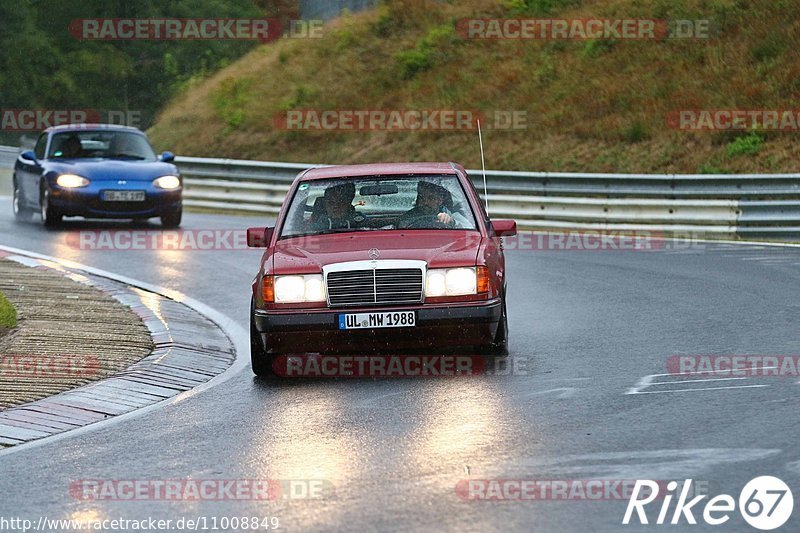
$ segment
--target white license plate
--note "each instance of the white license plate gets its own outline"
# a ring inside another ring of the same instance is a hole
[[[141,202],[145,201],[145,191],[103,191],[102,196],[102,201],[119,202]]]
[[[397,327],[411,327],[415,326],[415,312],[411,311],[399,311],[397,312],[386,312],[364,313],[342,314],[338,316],[340,330],[359,329],[392,328]]]

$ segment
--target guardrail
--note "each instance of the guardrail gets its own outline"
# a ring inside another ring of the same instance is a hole
[[[654,175],[492,171],[486,171],[489,209],[492,216],[516,218],[521,228],[535,230],[636,231],[645,230],[675,235],[764,238],[800,240],[800,174],[750,175]],[[201,209],[234,211],[250,213],[277,214],[289,185],[296,174],[307,168],[320,165],[180,157],[175,159],[185,178],[185,205]],[[470,170],[469,174],[479,191],[483,192],[482,171]]]
[[[800,174],[713,175],[562,173],[499,171],[486,171],[488,186],[488,202],[491,216],[515,218],[521,228],[533,230],[636,231],[646,230],[667,234],[734,238],[738,237],[800,240]],[[197,210],[276,215],[292,180],[302,170],[321,165],[189,157],[177,157],[176,162],[185,178],[184,206]],[[470,170],[469,174],[479,191],[483,192],[482,171]],[[0,166],[13,151],[12,164],[18,150],[0,146]]]
[[[15,162],[21,149],[14,147],[0,146],[0,169],[5,168],[13,168]]]

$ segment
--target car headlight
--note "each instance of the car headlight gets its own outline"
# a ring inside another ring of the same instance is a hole
[[[323,280],[321,274],[315,274],[311,275],[300,275],[276,276],[274,282],[274,294],[276,303],[289,303],[320,302],[325,301],[326,297]]]
[[[427,271],[426,280],[425,296],[430,297],[453,296],[477,294],[478,284],[478,277],[475,267],[458,267],[460,268],[440,269],[432,269]]]
[[[171,176],[163,176],[158,178],[153,181],[153,184],[158,188],[170,190],[179,188],[181,185],[179,177],[169,175]]]
[[[76,188],[85,187],[89,185],[90,181],[87,179],[81,176],[70,174],[64,174],[57,177],[56,182],[58,186],[66,188]]]

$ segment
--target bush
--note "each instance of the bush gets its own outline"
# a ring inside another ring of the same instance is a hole
[[[628,143],[637,143],[649,138],[649,134],[644,125],[640,121],[636,121],[625,131],[624,138]]]
[[[427,70],[432,66],[431,54],[424,50],[415,49],[411,50],[398,52],[394,57],[400,64],[403,79],[410,79],[414,77],[420,72]]]
[[[431,28],[417,44],[413,50],[400,51],[394,55],[401,68],[401,74],[404,79],[411,79],[421,72],[430,69],[436,62],[448,60],[451,54],[447,47],[457,44],[459,40],[451,23]]]
[[[213,95],[213,104],[214,108],[227,125],[228,130],[236,129],[241,125],[245,117],[245,107],[247,103],[249,92],[250,81],[246,79],[240,79],[228,78],[221,83],[220,87]]]
[[[512,16],[531,16],[546,15],[558,10],[582,4],[580,0],[505,0],[504,5],[509,11]]]
[[[318,93],[318,90],[310,86],[301,84],[295,87],[294,94],[293,96],[285,100],[280,104],[279,109],[282,111],[286,111],[301,108],[310,104],[316,97]]]
[[[594,39],[586,41],[586,42],[581,52],[581,55],[586,58],[595,58],[613,49],[615,42],[611,39]]]
[[[729,144],[727,148],[727,152],[730,157],[733,157],[743,155],[754,155],[758,154],[764,142],[764,139],[759,133],[753,132],[747,135],[739,137]]]

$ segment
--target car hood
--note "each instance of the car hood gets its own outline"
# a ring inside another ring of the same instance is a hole
[[[76,159],[54,162],[49,160],[46,169],[60,174],[67,173],[73,173],[87,178],[92,181],[111,180],[148,181],[166,175],[179,175],[176,166],[169,163],[154,161],[141,161],[98,159]]]
[[[436,230],[415,230],[411,231],[389,230],[374,231],[314,236],[285,239],[278,241],[272,256],[273,273],[284,274],[320,272],[323,266],[341,262],[370,260],[369,252],[372,248],[379,252],[379,260],[391,259],[418,260],[426,261],[429,268],[474,265],[481,241],[480,233],[476,231]]]

